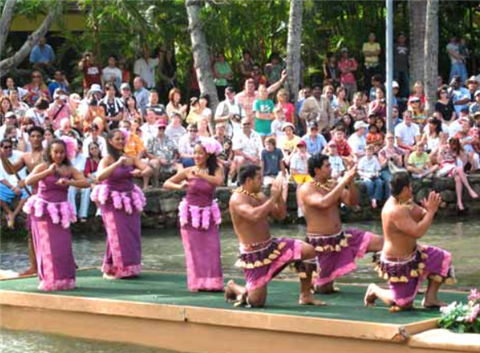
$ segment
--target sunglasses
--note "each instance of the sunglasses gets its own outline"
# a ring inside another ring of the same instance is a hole
[[[12,149],[12,146],[10,145],[8,146],[4,146],[1,148],[6,149]]]
[[[188,132],[197,132],[199,130],[188,130]]]
[[[33,75],[32,78],[40,78],[43,76],[37,75]]]
[[[244,124],[241,125],[243,126],[249,126],[252,124],[248,123],[244,123]]]

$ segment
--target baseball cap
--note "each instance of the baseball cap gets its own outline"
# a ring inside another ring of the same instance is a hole
[[[297,143],[297,147],[306,146],[306,142],[302,139]]]
[[[318,123],[315,121],[310,121],[308,124],[308,128],[318,128]]]
[[[103,93],[101,86],[98,84],[92,84],[90,89],[90,93],[99,92],[99,93]]]
[[[121,90],[126,89],[130,90],[131,89],[129,84],[125,82],[121,84],[120,88]]]

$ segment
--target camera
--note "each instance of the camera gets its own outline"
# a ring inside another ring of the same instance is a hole
[[[232,119],[236,121],[240,121],[241,120],[241,116],[238,114],[234,114],[232,117]]]

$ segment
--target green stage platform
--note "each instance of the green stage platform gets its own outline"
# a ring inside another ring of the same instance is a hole
[[[262,309],[242,308],[235,308],[230,304],[224,302],[223,293],[208,293],[204,292],[192,293],[187,291],[185,275],[145,271],[138,278],[126,280],[103,280],[99,270],[82,270],[77,272],[77,289],[70,291],[55,292],[47,293],[36,290],[38,283],[38,278],[25,278],[0,281],[0,291],[10,291],[26,293],[39,293],[47,295],[56,295],[96,299],[105,299],[131,302],[175,305],[187,307],[193,307],[255,312],[260,313],[299,316],[329,319],[402,325],[418,322],[439,317],[439,310],[432,310],[420,309],[422,294],[418,296],[416,303],[418,309],[394,314],[390,313],[387,307],[379,302],[376,307],[364,308],[363,301],[366,287],[358,285],[339,285],[341,292],[331,295],[316,296],[329,304],[324,307],[302,306],[297,304],[299,288],[299,282],[275,280],[271,282],[268,288],[268,296],[267,307]],[[439,298],[447,302],[458,301],[465,301],[466,293],[442,292]]]

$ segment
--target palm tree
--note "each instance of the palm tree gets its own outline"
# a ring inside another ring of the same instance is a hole
[[[427,0],[426,15],[426,22],[425,42],[423,59],[424,57],[424,75],[426,102],[426,108],[429,115],[433,113],[436,100],[438,70],[438,54],[439,46],[438,23],[439,0]]]
[[[290,9],[288,30],[287,51],[287,66],[288,84],[290,92],[290,96],[293,100],[294,104],[296,104],[298,96],[298,89],[300,84],[301,56],[302,23],[303,17],[303,0],[291,0],[290,5]]]
[[[426,25],[425,21],[426,17],[426,8],[427,0],[409,0],[410,36],[410,81],[412,84],[417,81],[424,79],[424,57],[422,54],[424,51],[425,39]]]

